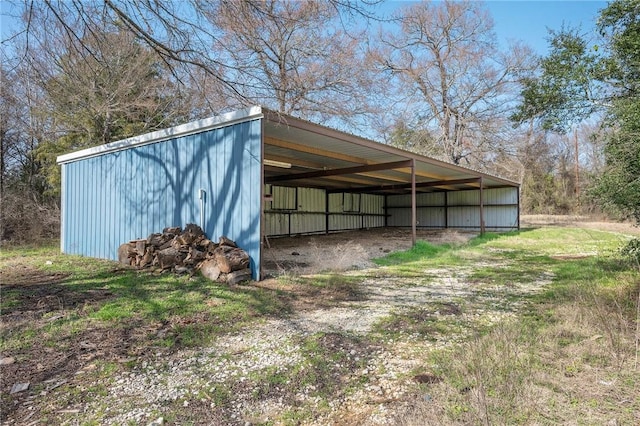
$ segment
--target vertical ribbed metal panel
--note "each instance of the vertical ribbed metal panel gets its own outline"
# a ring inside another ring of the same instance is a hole
[[[271,191],[272,197],[271,208],[275,210],[297,210],[297,189],[293,187],[288,187],[272,186]]]
[[[457,206],[448,208],[448,216],[447,220],[449,228],[467,228],[480,229],[480,212],[478,206],[465,206],[463,207]]]
[[[280,213],[268,205],[265,217],[265,229],[266,235],[278,235],[326,232],[326,191],[322,189],[299,187],[297,191],[297,202],[295,210]],[[365,194],[353,194],[333,193],[329,195],[329,230],[331,231],[378,227],[384,226],[384,216],[368,216],[372,214],[384,215],[384,197],[379,195]],[[272,185],[273,204],[278,206],[286,204],[286,200],[278,199],[278,197],[289,197],[283,191]],[[357,211],[345,211],[345,199],[347,209],[353,209],[357,207]]]
[[[297,234],[310,233],[323,232],[325,229],[325,214],[295,214],[295,213],[291,215],[291,234]]]
[[[417,206],[443,206],[445,201],[444,192],[434,192],[432,193],[420,193],[416,194],[416,202]],[[402,195],[390,195],[388,198],[388,207],[396,207],[411,208],[411,194],[404,194]]]
[[[454,206],[468,205],[471,206],[478,206],[480,202],[480,194],[479,190],[467,190],[465,191],[453,191],[448,193],[448,204]],[[484,196],[489,190],[482,191]],[[487,204],[486,198],[484,203]]]
[[[199,190],[206,191],[204,223],[204,231],[214,240],[223,235],[233,239],[250,254],[252,270],[255,278],[259,269],[260,236],[259,231],[260,209],[261,132],[260,120],[255,120],[225,127],[63,164],[64,185],[63,228],[63,252],[117,260],[117,248],[122,243],[133,239],[146,238],[151,232],[160,232],[165,226],[184,226],[188,223],[201,224]]]
[[[343,204],[342,206],[343,198],[343,194],[341,193],[333,193],[329,194],[329,207],[328,211],[332,213],[342,213],[343,211]]]
[[[265,215],[265,235],[269,236],[272,235],[285,235],[289,233],[289,215],[285,213],[267,212]]]
[[[312,212],[325,213],[325,191],[321,189],[311,188],[307,188],[300,187],[298,190],[298,211],[307,212]]]
[[[480,230],[480,212],[479,205],[480,199],[479,190],[467,190],[463,191],[452,191],[447,193],[446,221],[445,217],[445,192],[417,194],[417,213],[418,227],[444,227]],[[502,188],[487,189],[483,190],[485,222],[486,229],[503,231],[517,229],[518,219],[518,187]],[[388,226],[409,227],[411,223],[411,195],[394,195],[388,197]]]
[[[367,194],[362,194],[360,198],[361,206],[360,212],[368,214],[384,214],[384,196],[379,195]]]
[[[361,229],[362,220],[359,215],[331,215],[329,218],[329,230],[332,231],[344,230],[357,229]]]
[[[518,188],[493,188],[484,190],[483,194],[484,200],[484,204],[518,204]]]
[[[489,206],[485,208],[485,225],[487,230],[516,230],[518,225],[518,218],[517,209],[512,206]]]

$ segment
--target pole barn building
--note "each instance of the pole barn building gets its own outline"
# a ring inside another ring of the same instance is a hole
[[[519,228],[519,187],[517,183],[419,155],[258,107],[246,109],[60,156],[57,161],[62,167],[62,213],[61,250],[65,253],[116,260],[119,244],[148,236],[169,226],[184,226],[189,223],[199,224],[208,236],[214,240],[223,235],[235,240],[250,256],[253,279],[261,278],[262,245],[268,236],[334,232],[345,230],[390,227],[411,228],[414,243],[417,228],[453,228],[481,231],[507,231]]]

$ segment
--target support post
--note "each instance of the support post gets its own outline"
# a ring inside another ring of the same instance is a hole
[[[519,230],[521,229],[520,218],[520,186],[519,188],[518,186],[516,196],[517,194],[517,229]]]
[[[483,179],[481,176],[479,179],[479,198],[480,198],[479,202],[480,224],[480,234],[483,235],[485,234],[485,229],[484,210],[483,189]]]
[[[448,191],[445,191],[444,194],[444,228],[447,229],[449,228],[448,223]]]
[[[411,161],[411,211],[412,233],[412,246],[415,246],[417,240],[416,229],[417,214],[416,205],[416,175],[415,171],[416,171],[415,161],[413,158]]]
[[[330,215],[328,214],[330,213],[329,206],[329,201],[330,197],[329,193],[325,188],[325,234],[329,234]]]

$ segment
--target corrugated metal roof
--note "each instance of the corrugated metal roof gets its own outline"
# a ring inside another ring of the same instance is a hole
[[[304,120],[271,111],[263,108],[264,118],[264,158],[287,164],[291,168],[265,167],[265,179],[275,176],[290,175],[291,181],[278,181],[278,185],[322,187],[330,189],[387,193],[407,191],[406,185],[411,182],[411,169],[407,167],[403,169],[386,170],[337,176],[296,179],[295,174],[318,170],[329,170],[409,160],[415,160],[416,180],[418,191],[453,190],[479,188],[481,178],[484,188],[511,187],[518,187],[519,183],[417,154],[323,126]]]

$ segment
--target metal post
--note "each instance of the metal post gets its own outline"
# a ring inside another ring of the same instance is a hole
[[[411,161],[411,171],[412,169],[411,176],[411,204],[412,202],[411,211],[412,233],[412,245],[416,246],[415,245],[417,240],[416,231],[417,212],[416,209],[416,176],[415,171],[416,167],[414,158]]]
[[[483,190],[483,180],[481,176],[479,179],[479,193],[480,203],[479,207],[480,217],[480,231],[481,235],[485,235],[485,228],[484,211]]]

